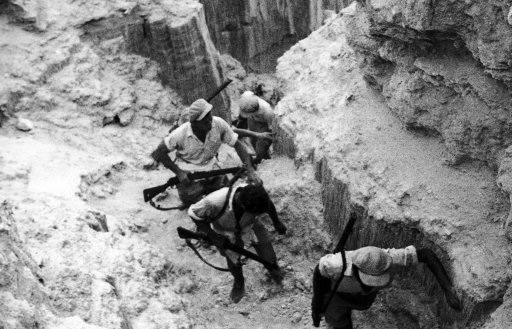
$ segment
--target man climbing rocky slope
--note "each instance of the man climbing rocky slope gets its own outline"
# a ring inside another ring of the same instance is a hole
[[[193,70],[191,58],[202,63],[201,70],[218,84],[225,73],[205,33],[206,20],[197,1],[5,1],[0,1],[0,60],[1,78],[0,111],[6,113],[0,133],[0,194],[13,205],[13,218],[5,205],[0,224],[16,222],[19,239],[11,228],[0,242],[1,264],[13,279],[0,282],[2,324],[8,328],[40,327],[57,328],[119,328],[129,323],[135,328],[286,328],[309,327],[310,274],[314,263],[327,248],[328,237],[322,229],[326,223],[333,236],[342,231],[350,203],[368,208],[368,217],[359,219],[348,247],[368,245],[391,246],[414,244],[430,247],[443,257],[458,292],[464,296],[465,311],[460,315],[451,312],[435,295],[441,293],[432,278],[420,271],[399,279],[368,311],[355,314],[354,323],[365,328],[510,328],[510,246],[501,229],[509,210],[509,199],[497,185],[493,166],[501,164],[499,183],[508,192],[508,152],[497,152],[506,146],[506,111],[497,107],[486,111],[484,134],[470,128],[483,117],[460,105],[444,120],[426,120],[425,106],[414,102],[422,119],[401,112],[412,99],[418,102],[436,101],[435,109],[443,110],[439,95],[449,95],[447,104],[467,103],[487,85],[495,93],[485,98],[487,104],[502,104],[508,89],[491,78],[467,56],[478,57],[495,79],[507,72],[506,64],[494,61],[486,43],[507,31],[503,22],[506,2],[496,2],[489,12],[482,1],[455,1],[441,7],[443,13],[473,12],[476,24],[467,23],[465,15],[444,29],[469,31],[450,45],[433,43],[438,54],[463,54],[466,61],[463,78],[458,70],[439,70],[440,57],[419,58],[416,52],[390,56],[400,49],[408,49],[412,39],[396,48],[396,40],[384,40],[409,21],[415,25],[404,32],[437,26],[436,10],[422,2],[368,1],[368,7],[353,7],[352,17],[337,18],[292,48],[280,61],[278,71],[284,90],[272,95],[284,95],[277,108],[280,138],[274,149],[296,160],[274,159],[263,163],[259,171],[289,231],[283,239],[275,236],[280,264],[286,271],[283,287],[272,286],[252,263],[247,269],[250,295],[235,306],[225,303],[230,277],[206,269],[176,237],[175,227],[189,222],[184,213],[165,214],[143,205],[140,190],[167,179],[167,171],[142,172],[149,148],[164,136],[183,110],[183,90],[172,91],[161,83],[174,84],[173,66],[165,62],[167,55]],[[393,83],[393,74],[411,71],[440,90],[401,100],[397,93],[431,89]],[[178,35],[195,36],[181,57],[174,53],[169,30]],[[35,127],[27,134],[14,128],[15,116],[31,119]],[[22,242],[21,259],[5,241]],[[424,19],[399,21],[410,13],[428,13]],[[150,16],[128,17],[149,5]],[[263,1],[256,1],[256,14],[266,13]],[[419,36],[432,49],[429,31]],[[465,122],[462,130],[453,129],[451,122]],[[363,77],[384,94],[368,89]],[[44,285],[37,280],[35,263],[44,279]],[[192,92],[205,95],[207,83]],[[385,30],[371,27],[382,18]],[[494,30],[481,21],[498,21]],[[471,55],[459,46],[467,41]],[[146,38],[149,30],[162,39]],[[447,80],[455,92],[443,90]],[[359,26],[363,32],[345,32]],[[220,255],[211,253],[213,260],[221,261]],[[438,79],[436,71],[449,79]],[[348,46],[347,37],[358,52]]]
[[[287,272],[283,288],[272,287],[253,267],[249,273],[254,298],[237,309],[223,303],[228,298],[219,298],[220,286],[229,283],[229,278],[208,272],[177,238],[175,225],[186,225],[190,222],[185,213],[162,213],[148,207],[142,200],[141,189],[165,180],[169,173],[162,171],[147,173],[141,169],[149,153],[148,145],[155,145],[179,117],[184,106],[176,92],[163,86],[158,62],[132,52],[123,33],[97,40],[81,39],[83,22],[134,9],[125,2],[74,3],[63,2],[47,7],[42,11],[23,2],[4,2],[1,6],[16,4],[20,8],[0,14],[1,88],[2,112],[6,114],[0,132],[0,194],[12,207],[6,205],[0,216],[2,235],[0,250],[2,271],[0,324],[7,328],[120,328],[130,325],[134,328],[156,328],[227,327],[234,323],[253,328],[258,326],[286,328],[308,325],[309,255],[325,250],[327,237],[320,229],[320,205],[311,173],[297,174],[290,162],[282,160],[275,165],[284,171],[277,173],[269,172],[265,180],[278,185],[269,186],[271,193],[278,193],[280,213],[286,220],[301,218],[290,231],[301,239],[284,238],[278,242],[290,246],[280,259]],[[186,22],[187,15],[197,19],[197,6],[184,2],[179,1],[169,14]],[[16,117],[28,119],[34,124],[29,132],[16,130]],[[19,16],[20,9],[30,8],[49,16]],[[39,282],[36,274],[45,281]]]

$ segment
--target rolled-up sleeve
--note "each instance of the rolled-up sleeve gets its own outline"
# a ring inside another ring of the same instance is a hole
[[[343,265],[343,260],[340,252],[335,254],[328,254],[322,257],[319,262],[319,270],[321,275],[328,278],[336,278],[340,275]]]
[[[191,205],[188,210],[188,215],[193,219],[198,221],[207,220],[208,218],[212,218],[215,214],[214,214],[216,210],[215,206],[208,202],[208,199],[204,198],[203,199],[194,204]]]
[[[400,267],[407,267],[416,265],[418,262],[418,260],[415,247],[411,245],[405,248],[395,249],[394,248],[390,249],[384,249],[385,252],[391,256],[392,260],[392,265]]]
[[[219,125],[221,141],[224,143],[228,144],[229,146],[234,147],[235,144],[238,139],[238,136],[233,130],[227,122],[220,118],[219,119],[218,121]]]
[[[178,128],[169,133],[165,138],[164,136],[164,142],[165,146],[170,150],[168,151],[173,151],[177,149],[181,138],[181,129]]]

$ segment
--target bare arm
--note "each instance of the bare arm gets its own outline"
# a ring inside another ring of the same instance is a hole
[[[187,172],[179,168],[171,159],[168,154],[170,152],[163,141],[159,145],[151,154],[152,158],[156,161],[161,163],[168,169],[174,172],[180,181],[181,182],[188,181]]]
[[[245,129],[235,128],[232,130],[239,135],[241,137],[248,137],[257,138],[268,139],[272,140],[274,138],[273,137],[272,133],[268,132],[263,133],[255,132]]]
[[[255,170],[253,166],[251,157],[250,156],[247,152],[245,148],[241,143],[241,142],[237,140],[234,146],[235,149],[238,155],[242,161],[245,165],[247,169],[249,179],[254,180],[258,181],[256,182],[261,182],[257,176],[256,175]]]

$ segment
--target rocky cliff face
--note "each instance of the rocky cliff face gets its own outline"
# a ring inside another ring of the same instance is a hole
[[[244,64],[254,61],[255,57],[264,53],[266,57],[279,57],[285,50],[281,45],[289,46],[298,40],[305,37],[320,26],[324,19],[324,10],[330,10],[337,11],[349,4],[349,0],[313,0],[303,1],[281,0],[245,0],[241,1],[225,0],[201,0],[206,12],[206,20],[213,41],[220,53],[228,53]]]
[[[224,82],[218,51],[214,47],[210,39],[202,6],[196,1],[187,1],[176,3],[172,1],[151,2],[142,0],[137,2],[123,1],[101,1],[93,3],[30,1],[8,1],[3,5],[8,18],[11,22],[20,24],[29,30],[37,30],[48,35],[59,35],[64,30],[82,29],[81,39],[97,46],[104,42],[116,43],[118,51],[137,54],[149,58],[158,64],[159,68],[158,74],[163,84],[170,87],[178,93],[187,105],[198,98],[206,98]],[[213,100],[216,115],[228,118],[230,103],[226,93],[222,93]]]
[[[448,152],[446,159],[449,164],[459,164],[467,161],[480,160],[498,170],[498,185],[509,194],[512,190],[510,184],[510,150],[512,127],[512,99],[511,60],[512,36],[510,1],[458,1],[446,2],[412,1],[369,1],[364,5],[355,6],[355,13],[350,18],[348,40],[356,51],[359,61],[359,66],[366,80],[381,92],[390,108],[408,128],[428,134],[440,136]],[[510,214],[506,223],[506,233],[510,238],[512,216]]]
[[[465,307],[463,314],[452,312],[444,302],[435,282],[427,270],[421,268],[413,274],[414,280],[401,286],[406,288],[411,284],[434,288],[429,293],[437,302],[434,312],[438,327],[477,328],[489,321],[489,316],[506,295],[512,272],[509,264],[510,244],[503,234],[502,227],[510,208],[506,194],[496,185],[496,172],[479,162],[464,162],[457,166],[447,165],[446,158],[451,154],[442,143],[442,134],[408,124],[393,106],[393,101],[384,91],[395,94],[399,90],[383,83],[394,68],[407,63],[376,60],[374,66],[368,66],[375,55],[358,47],[356,53],[348,44],[347,40],[377,45],[383,40],[358,39],[352,34],[346,35],[346,31],[367,28],[358,24],[368,16],[359,17],[354,4],[350,10],[344,10],[343,17],[335,19],[290,49],[279,61],[277,73],[284,83],[284,96],[276,108],[279,120],[277,129],[280,141],[275,149],[295,158],[297,164],[311,162],[317,166],[317,177],[322,183],[324,214],[334,236],[339,236],[351,209],[365,209],[348,244],[350,248],[366,245],[375,245],[388,247],[412,244],[432,248],[442,257],[452,276],[455,287],[464,299]],[[432,307],[425,304],[420,313],[410,319],[411,323],[397,327],[430,326],[419,314],[425,314]],[[480,144],[473,142],[465,146],[456,142],[457,147],[483,151],[491,141],[479,138]],[[505,303],[500,313],[494,313],[497,322],[504,320],[507,307]],[[440,100],[439,96],[432,95],[420,99],[436,102]],[[365,80],[375,85],[384,95],[367,87]],[[379,48],[381,56],[398,53],[387,48],[389,53]],[[458,113],[470,120],[472,111]],[[485,86],[484,80],[475,79],[473,83]],[[414,47],[408,44],[399,49],[407,51]],[[442,63],[444,57],[430,63]],[[371,76],[367,67],[374,67]],[[499,143],[506,143],[504,134]],[[362,62],[362,74],[358,71]],[[485,155],[490,157],[493,149]],[[374,326],[363,322],[369,328]],[[417,129],[404,129],[411,126]]]
[[[128,50],[150,58],[159,64],[161,78],[164,84],[169,86],[178,92],[185,103],[189,104],[199,98],[206,98],[214,92],[224,81],[219,55],[211,41],[205,19],[203,8],[199,4],[191,5],[183,17],[175,15],[175,4],[162,2],[161,6],[149,8],[144,12],[134,13],[126,17],[108,18],[102,21],[96,21],[85,25],[85,38],[95,40],[106,40],[121,37],[125,40]],[[227,95],[223,92],[213,100],[215,114],[228,119],[229,101]]]
[[[361,69],[366,79],[381,91],[390,107],[409,128],[440,135],[451,155],[450,163],[458,163],[470,159],[482,160],[494,165],[498,165],[500,154],[510,143],[512,123],[510,113],[512,99],[510,94],[511,78],[511,66],[512,28],[507,21],[510,4],[506,1],[462,1],[442,2],[420,1],[368,1],[365,6],[359,6],[349,25],[349,41],[359,55]]]

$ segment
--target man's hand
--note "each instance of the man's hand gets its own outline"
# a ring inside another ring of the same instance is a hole
[[[262,185],[263,183],[261,179],[260,179],[253,168],[251,167],[252,168],[247,168],[247,176],[248,182],[253,183],[251,184]]]
[[[279,222],[274,225],[276,230],[280,235],[284,235],[286,233],[287,229],[285,225],[283,223]]]
[[[185,184],[190,184],[191,181],[190,180],[188,176],[188,171],[182,170],[180,170],[177,174],[178,180],[179,178],[180,183]]]
[[[259,133],[258,134],[258,138],[263,139],[265,139],[273,141],[275,137],[275,133],[269,132],[261,132]]]

